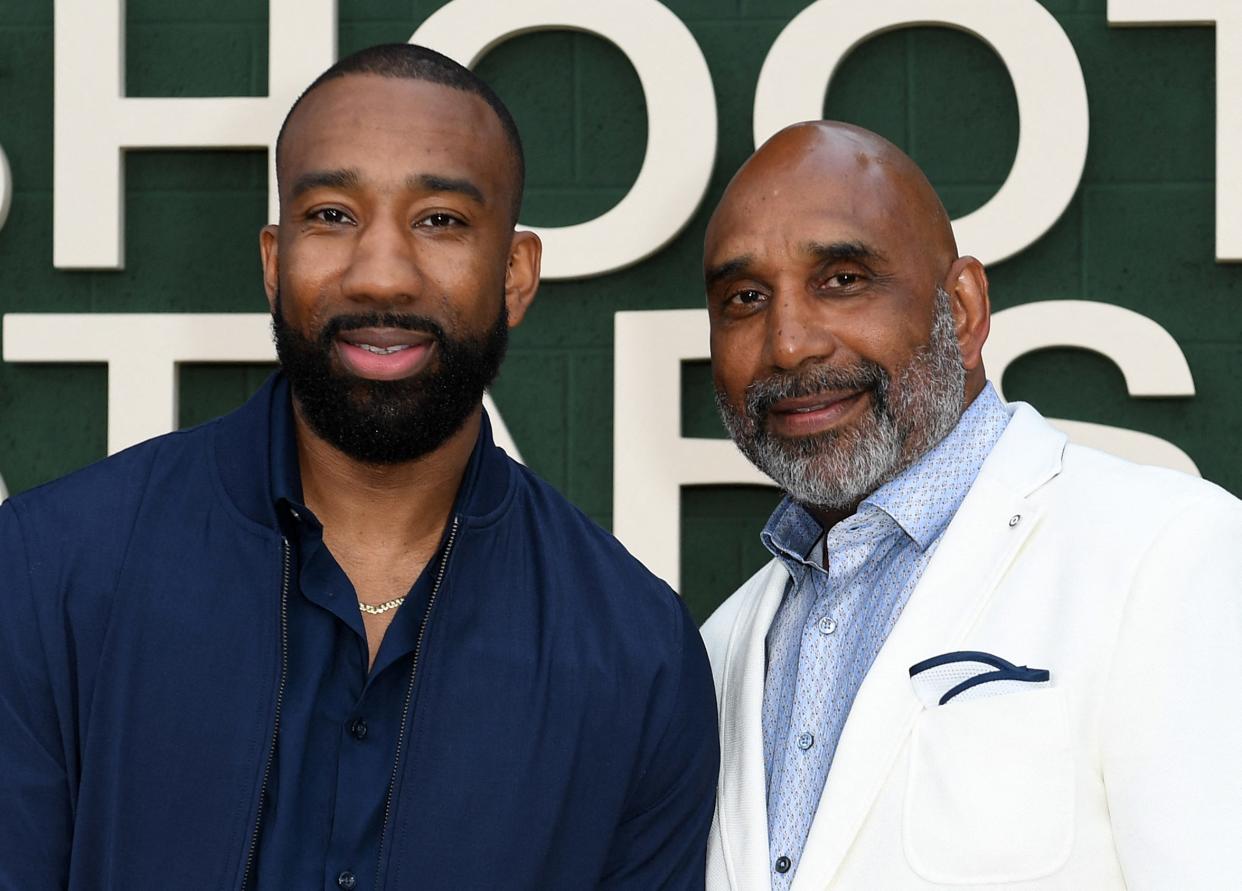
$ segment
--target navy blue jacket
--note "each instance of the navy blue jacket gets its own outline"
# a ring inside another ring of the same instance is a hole
[[[238,411],[197,428],[153,440],[0,505],[0,889],[240,889],[261,818],[260,802],[287,669],[284,611],[289,593],[286,550],[269,492],[270,404],[287,391],[276,378]],[[678,597],[560,495],[492,444],[486,420],[462,484],[443,582],[427,627],[394,776],[399,786],[377,869],[387,889],[701,889],[718,762],[714,697],[708,664],[696,628]]]

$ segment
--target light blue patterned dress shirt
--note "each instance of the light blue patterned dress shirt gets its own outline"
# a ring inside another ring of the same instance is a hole
[[[927,454],[863,501],[855,514],[834,525],[826,535],[807,509],[786,497],[776,509],[762,532],[763,543],[788,569],[792,577],[767,635],[767,663],[762,714],[773,891],[787,890],[795,875],[845,721],[861,683],[990,451],[999,439],[1010,417],[989,383],[962,416],[955,428]]]

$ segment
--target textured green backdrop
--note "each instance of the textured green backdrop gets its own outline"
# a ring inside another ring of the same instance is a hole
[[[1043,0],[1067,32],[1081,60],[1091,102],[1091,142],[1083,185],[1061,221],[1035,246],[990,270],[997,309],[1042,299],[1089,299],[1124,305],[1151,317],[1178,339],[1199,389],[1192,400],[1130,400],[1119,371],[1102,356],[1052,349],[1018,360],[1005,377],[1007,396],[1032,401],[1048,415],[1139,429],[1172,441],[1191,454],[1207,477],[1242,494],[1237,442],[1242,431],[1242,267],[1214,263],[1214,31],[1209,28],[1111,29],[1104,0]],[[0,0],[0,141],[11,162],[15,188],[10,216],[0,235],[0,312],[252,312],[264,309],[255,239],[265,215],[266,168],[259,152],[131,152],[127,157],[126,271],[60,273],[52,268],[52,0]],[[701,44],[715,84],[720,128],[716,168],[705,204],[680,236],[656,256],[624,272],[575,283],[547,283],[515,340],[494,396],[528,463],[606,526],[611,515],[613,315],[616,311],[700,306],[699,251],[706,217],[729,177],[749,152],[754,86],[767,49],[805,0],[667,0]],[[998,59],[979,41],[946,29],[908,29],[863,44],[842,66],[826,101],[825,114],[873,128],[905,148],[925,167],[954,216],[981,206],[1003,181],[1015,154],[1018,124],[1012,85]],[[515,111],[531,163],[524,222],[561,225],[594,217],[622,197],[640,167],[646,137],[644,103],[637,77],[620,51],[600,39],[564,31],[519,37],[496,48],[477,67]],[[267,4],[256,0],[128,0],[126,68],[130,96],[262,95],[266,88]],[[104,455],[106,371],[98,365],[0,365],[0,473],[16,493]],[[720,488],[687,490],[683,497],[683,592],[700,619],[764,560],[756,535],[776,497],[770,489]],[[341,0],[340,54],[374,43],[405,40],[442,1]],[[230,409],[260,384],[266,367],[188,366],[181,374],[181,424],[191,424]],[[695,363],[683,375],[684,430],[689,435],[722,435],[711,406],[708,369]]]

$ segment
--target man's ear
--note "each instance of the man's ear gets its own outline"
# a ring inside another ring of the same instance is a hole
[[[542,246],[539,237],[532,231],[515,231],[511,244],[506,271],[504,293],[510,328],[520,324],[532,302],[538,289],[540,275]]]
[[[263,280],[270,311],[274,312],[276,296],[278,291],[278,242],[279,226],[270,224],[263,227],[260,231],[260,252],[263,271]]]
[[[950,267],[943,286],[949,295],[950,305],[955,322],[956,333],[964,367],[972,377],[983,378],[982,349],[990,330],[990,303],[988,281],[985,269],[977,259],[968,256],[957,259]]]

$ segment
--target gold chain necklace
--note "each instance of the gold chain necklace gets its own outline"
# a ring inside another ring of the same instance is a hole
[[[365,613],[372,615],[381,615],[400,606],[406,598],[403,596],[375,605],[367,604],[360,601],[358,605],[360,610]]]

